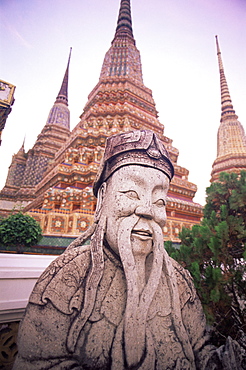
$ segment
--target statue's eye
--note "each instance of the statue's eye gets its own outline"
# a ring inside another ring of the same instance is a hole
[[[164,207],[166,203],[165,202],[163,199],[160,199],[158,200],[154,203],[157,207]]]
[[[137,193],[138,192],[136,192],[132,190],[128,190],[130,191],[125,191],[123,192],[128,198],[133,199],[139,199],[139,197]]]

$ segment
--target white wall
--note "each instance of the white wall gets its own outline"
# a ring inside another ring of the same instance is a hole
[[[21,320],[31,292],[38,278],[44,270],[57,256],[39,255],[11,254],[0,253],[0,323]]]

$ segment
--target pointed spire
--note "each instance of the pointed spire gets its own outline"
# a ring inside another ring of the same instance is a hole
[[[133,35],[132,26],[131,11],[130,0],[121,0],[119,13],[115,35],[110,48],[108,52],[106,53],[101,71],[100,80],[107,78],[123,77],[124,78],[128,77],[137,81],[143,84],[142,71],[141,61],[140,54],[136,47],[135,41]]]
[[[26,135],[25,135],[23,140],[22,147],[20,147],[24,150],[25,141],[26,139]]]
[[[219,47],[218,36],[215,36],[216,40],[216,44],[217,50],[218,60],[220,75],[221,98],[221,110],[222,108],[221,117],[221,121],[225,117],[233,115],[234,117],[239,118],[235,115],[235,111],[233,108],[232,102],[229,91],[225,75],[221,56],[221,52]]]
[[[16,155],[19,156],[24,156],[25,155],[25,151],[24,147],[26,135],[23,140],[22,146],[20,148]]]
[[[227,83],[224,72],[218,40],[216,35],[216,43],[220,74],[221,96],[221,100],[222,108],[220,124],[217,134],[217,157],[212,165],[211,182],[218,181],[220,172],[229,172],[240,173],[240,171],[246,169],[246,139],[243,127],[239,121],[237,116],[234,111]]]
[[[55,103],[63,103],[66,105],[68,105],[68,83],[69,67],[71,55],[72,48],[70,48],[70,50],[67,67],[65,73],[62,84]]]
[[[61,126],[70,130],[70,114],[68,106],[68,83],[69,67],[71,55],[72,48],[70,48],[70,50],[67,67],[65,73],[61,87],[58,95],[54,104],[49,113],[49,115],[46,124],[47,125],[55,124],[56,125]]]
[[[128,36],[134,40],[132,26],[131,9],[130,0],[121,0],[120,8],[119,13],[118,19],[115,36],[114,40],[115,39],[120,36]]]

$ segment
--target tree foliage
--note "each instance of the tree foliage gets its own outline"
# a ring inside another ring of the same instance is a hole
[[[225,338],[229,335],[235,339],[246,334],[246,309],[245,305],[246,293],[246,191],[246,172],[242,170],[240,175],[233,173],[221,173],[219,182],[214,182],[207,190],[206,204],[204,210],[204,217],[200,225],[194,225],[191,230],[184,227],[180,234],[181,244],[180,249],[175,249],[170,242],[166,246],[168,253],[182,265],[189,270],[194,280],[195,285],[201,300],[207,317],[208,323],[213,324],[213,339],[216,344],[223,344]]]
[[[30,246],[38,243],[42,237],[42,232],[41,228],[39,224],[35,219],[28,215],[21,213],[23,212],[17,212],[19,213],[12,214],[6,218],[0,220],[0,243],[6,247],[15,245],[17,249],[17,253],[23,253],[25,247],[30,247]]]

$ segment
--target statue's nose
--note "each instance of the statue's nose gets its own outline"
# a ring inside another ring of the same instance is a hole
[[[145,205],[138,206],[135,211],[135,213],[137,216],[146,218],[151,219],[153,218],[153,213],[152,208],[150,204],[143,204]]]

